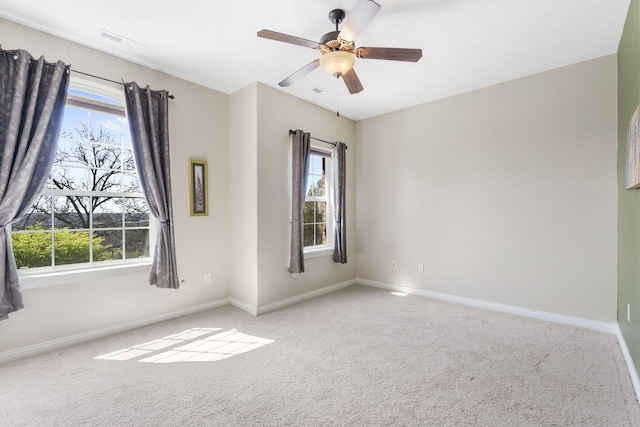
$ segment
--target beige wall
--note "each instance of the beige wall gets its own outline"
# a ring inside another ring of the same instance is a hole
[[[233,242],[233,255],[234,277],[232,295],[235,304],[254,313],[259,307],[350,280],[356,277],[355,248],[355,225],[348,229],[348,255],[350,262],[345,265],[334,263],[331,256],[305,259],[305,273],[295,278],[288,272],[291,210],[291,138],[288,133],[289,129],[302,129],[322,139],[344,142],[351,146],[347,156],[349,174],[347,178],[348,218],[351,224],[355,224],[355,123],[347,118],[337,118],[334,113],[259,83],[254,83],[231,95],[231,146],[232,206],[234,231]]]
[[[356,144],[354,122],[329,111],[264,85],[258,83],[258,280],[258,305],[261,306],[352,279],[356,277],[355,234],[355,166]],[[305,273],[295,278],[287,271],[290,241],[291,199],[291,139],[287,131],[299,128],[318,138],[330,141],[341,141],[347,144],[347,225],[347,248],[348,264],[334,263],[331,256],[305,259]]]
[[[10,315],[10,319],[0,322],[0,353],[7,350],[82,333],[199,305],[228,297],[230,292],[229,254],[225,244],[229,241],[229,99],[228,95],[152,70],[4,20],[0,20],[0,39],[4,49],[25,49],[35,56],[45,55],[48,61],[60,60],[72,65],[73,69],[115,80],[136,81],[140,84],[169,90],[176,98],[170,102],[171,165],[176,245],[179,274],[187,278],[188,285],[180,290],[168,290],[152,288],[148,285],[147,274],[120,275],[111,279],[100,279],[79,283],[24,290],[24,301],[26,308]],[[206,217],[190,217],[188,193],[188,158],[208,159],[209,168],[210,215]],[[203,278],[205,272],[213,272],[213,284],[204,285]]]
[[[231,95],[230,147],[231,201],[231,224],[233,231],[229,245],[232,255],[233,278],[231,295],[234,300],[253,308],[257,307],[257,297],[258,275],[257,267],[258,251],[258,222],[257,218],[258,212],[257,205],[258,195],[257,180],[257,164],[258,160],[257,139],[258,132],[257,117],[257,97],[256,84],[254,83]]]
[[[606,322],[616,322],[616,56],[612,55],[374,118],[357,122],[357,227],[358,277],[377,281]],[[424,263],[425,273],[417,273],[417,263]],[[398,262],[397,270],[391,270],[391,259]]]

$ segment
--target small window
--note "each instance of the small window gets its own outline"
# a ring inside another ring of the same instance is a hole
[[[322,151],[313,148],[310,155],[310,165],[307,180],[307,188],[303,212],[304,244],[305,250],[311,250],[331,247],[333,243],[333,217],[331,200],[330,196],[331,190],[331,175],[330,170],[331,160],[331,153]]]
[[[118,262],[149,257],[150,220],[148,206],[142,194],[134,162],[130,135],[122,101],[85,91],[70,89],[54,164],[43,194],[19,222],[12,224],[12,244],[18,268],[27,268],[90,265],[107,262]]]

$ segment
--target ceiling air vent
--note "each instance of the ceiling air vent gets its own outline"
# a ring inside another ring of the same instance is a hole
[[[123,38],[112,33],[108,32],[104,30],[100,30],[99,34],[101,37],[111,41],[119,44],[123,42]]]
[[[147,47],[143,44],[138,42],[119,35],[112,32],[104,29],[99,29],[98,35],[103,39],[108,41],[122,46],[126,46],[136,48],[144,48]]]

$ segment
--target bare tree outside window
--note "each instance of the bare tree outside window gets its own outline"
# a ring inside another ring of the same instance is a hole
[[[92,111],[89,101],[89,108],[66,107],[63,127],[53,168],[44,193],[25,216],[19,222],[12,224],[12,240],[15,257],[19,268],[29,268],[149,257],[149,210],[142,194],[136,173],[128,128],[124,115]],[[91,95],[91,99],[114,101]],[[89,94],[78,92],[82,97]]]

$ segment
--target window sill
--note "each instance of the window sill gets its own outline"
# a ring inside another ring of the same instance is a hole
[[[151,264],[151,260],[135,263],[104,266],[78,269],[39,271],[19,270],[20,283],[21,289],[31,289],[86,282],[90,282],[101,279],[149,273]]]
[[[312,258],[328,256],[332,256],[334,251],[334,247],[319,247],[317,248],[309,249],[305,249],[304,252],[304,257],[305,259]]]

